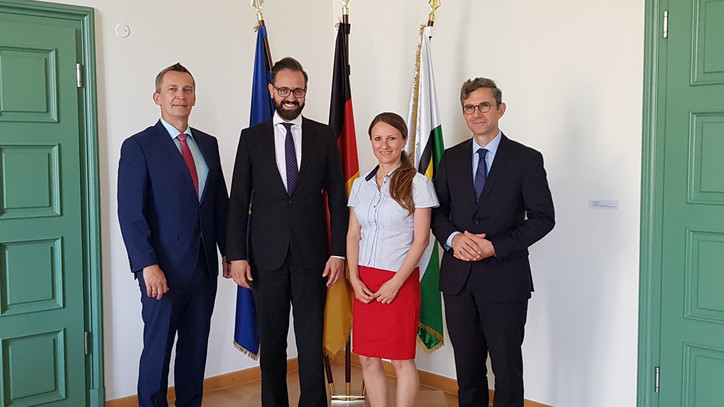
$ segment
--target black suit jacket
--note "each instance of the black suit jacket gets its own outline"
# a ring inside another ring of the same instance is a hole
[[[346,233],[348,216],[341,160],[336,138],[330,127],[303,117],[302,126],[302,149],[300,171],[292,194],[288,195],[276,164],[272,119],[243,130],[239,142],[232,181],[227,230],[227,260],[249,260],[253,269],[272,270],[281,267],[290,250],[296,265],[304,267],[323,267],[330,254],[338,256],[345,256]],[[327,191],[330,216],[331,242],[328,238],[323,195],[323,190]],[[251,216],[247,216],[253,193]]]
[[[445,151],[436,173],[434,182],[440,205],[433,209],[432,228],[437,239],[444,243],[454,231],[469,231],[473,233],[485,233],[495,248],[496,256],[476,262],[459,261],[449,252],[444,253],[441,265],[440,288],[444,293],[457,294],[461,290],[470,273],[479,273],[480,277],[476,280],[487,299],[494,301],[516,301],[528,299],[533,288],[527,248],[547,234],[554,226],[554,208],[543,165],[543,157],[538,151],[511,140],[503,135],[479,201],[476,203],[472,173],[472,138]]]

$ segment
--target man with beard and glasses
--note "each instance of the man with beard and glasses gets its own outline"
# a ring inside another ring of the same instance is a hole
[[[264,407],[289,406],[286,379],[289,314],[292,307],[298,356],[300,387],[299,407],[319,407],[327,405],[322,355],[323,315],[327,288],[343,276],[347,221],[346,196],[340,156],[335,135],[330,127],[301,116],[307,90],[307,75],[298,61],[288,56],[273,65],[269,90],[276,109],[273,118],[241,131],[232,181],[227,230],[227,257],[231,262],[231,274],[236,284],[253,290],[261,339],[262,403]],[[331,235],[328,240],[323,191],[327,192]]]

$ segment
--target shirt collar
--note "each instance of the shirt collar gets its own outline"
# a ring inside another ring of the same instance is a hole
[[[172,139],[174,139],[180,134],[178,130],[173,126],[167,122],[162,118],[160,120]],[[188,125],[187,128],[184,132],[184,133],[193,138],[190,127]]]
[[[369,181],[375,177],[379,169],[379,165],[378,165],[366,175],[365,178],[366,181]],[[391,171],[386,175],[385,174],[385,178],[389,178],[396,170],[400,168],[401,164],[401,162],[396,168]]]
[[[275,126],[278,124],[287,122],[292,123],[301,127],[302,123],[302,114],[298,115],[295,119],[288,121],[286,121],[279,116],[278,112],[275,111],[274,115],[273,116],[273,125]]]
[[[499,146],[502,136],[502,132],[499,130],[498,134],[485,146],[480,146],[477,142],[473,136],[472,141],[473,141],[472,146],[472,154],[475,155],[480,148],[484,148],[488,150],[493,156],[495,155]]]

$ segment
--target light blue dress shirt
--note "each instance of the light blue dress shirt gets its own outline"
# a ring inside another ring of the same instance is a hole
[[[190,127],[188,127],[184,132],[187,136],[187,144],[193,157],[197,173],[199,185],[199,201],[201,201],[206,182],[207,177],[209,170],[204,158],[192,134]],[[180,152],[182,153],[181,144],[178,138],[179,132],[175,127],[168,123],[161,117],[161,122],[164,126]]]
[[[354,212],[361,229],[358,264],[362,266],[397,272],[404,260],[414,240],[414,217],[391,197],[389,192],[391,173],[385,176],[382,187],[378,189],[376,178],[378,166],[363,178],[358,178],[354,181],[347,206],[354,208]],[[430,208],[440,206],[431,180],[418,172],[413,179],[413,201],[416,208]]]

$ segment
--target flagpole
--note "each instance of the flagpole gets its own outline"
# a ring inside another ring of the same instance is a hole
[[[342,17],[338,26],[335,53],[331,102],[330,109],[330,124],[337,134],[344,169],[347,193],[349,194],[351,184],[359,174],[349,80],[350,71],[349,56],[349,36],[350,32],[349,13],[349,0],[339,0],[342,4]],[[345,351],[345,389],[344,394],[335,394],[331,369],[328,370],[328,382],[330,389],[332,405],[359,405],[364,402],[364,386],[361,395],[353,395],[351,388],[351,348],[350,336],[352,312],[351,300],[352,296],[346,277],[344,281],[339,281],[328,290],[327,305],[333,304],[342,305],[347,304],[347,308],[340,308],[341,313],[325,312],[325,328],[334,327],[329,332],[325,332],[325,365],[329,366],[328,355],[337,353],[343,345]],[[338,335],[343,332],[344,338]]]
[[[263,4],[265,0],[251,0],[251,6],[255,8],[257,13],[256,14],[258,26],[265,26],[264,17],[262,11]],[[264,45],[266,53],[267,61],[267,65],[270,70],[273,65],[273,59],[272,61],[268,38],[266,35],[264,38]]]
[[[266,28],[261,10],[264,0],[251,0],[251,6],[255,8],[258,25],[254,27],[257,37],[254,55],[254,65],[252,81],[251,103],[249,125],[252,126],[272,118],[274,109],[273,104],[268,92],[269,74],[271,67],[271,60]],[[253,294],[250,289],[239,286],[237,290],[235,323],[234,330],[234,346],[243,353],[255,360],[259,358],[260,340]],[[249,217],[253,205],[249,205]]]
[[[349,55],[349,5],[348,7],[349,0],[343,0],[342,15],[342,24],[339,28],[344,30],[345,51],[345,63],[348,76],[350,74]],[[351,343],[349,335],[345,347],[345,384],[346,396],[351,396],[351,352],[350,345]]]
[[[441,0],[429,0],[429,3],[431,10],[429,14],[428,19],[427,26],[432,27],[434,24],[436,10],[441,6]]]
[[[411,123],[417,123],[418,117],[419,100],[420,80],[420,62],[423,37],[425,30],[425,25],[420,25],[420,40],[416,52],[415,69],[413,89],[412,112]],[[441,0],[429,0],[430,11],[428,16],[427,27],[433,27],[437,9],[441,6]],[[411,130],[409,136],[411,148],[410,152],[410,156],[413,161],[413,166],[416,155],[417,126],[411,126]]]

